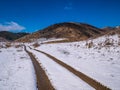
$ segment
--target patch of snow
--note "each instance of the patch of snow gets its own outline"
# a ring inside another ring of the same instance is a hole
[[[48,39],[44,38],[41,38],[37,40],[37,42],[43,43],[44,42],[57,41],[65,40],[65,38],[52,38]],[[35,41],[35,42],[36,42],[36,41]]]

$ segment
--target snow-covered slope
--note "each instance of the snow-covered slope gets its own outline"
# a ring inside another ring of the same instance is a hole
[[[119,84],[120,78],[120,42],[120,36],[118,35],[115,35],[111,36],[103,36],[93,40],[84,41],[68,43],[50,44],[46,44],[39,46],[41,47],[35,48],[44,51],[52,55],[61,60],[69,65],[82,72],[98,81],[107,86],[111,88],[111,89],[118,90],[120,89],[120,82]]]

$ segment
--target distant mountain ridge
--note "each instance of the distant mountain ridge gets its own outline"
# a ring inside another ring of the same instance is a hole
[[[19,39],[16,41],[24,41],[26,42],[30,40],[31,38],[31,40],[35,39],[44,38],[66,38],[70,40],[84,40],[92,37],[96,37],[102,35],[103,35],[104,31],[101,29],[95,27],[91,25],[83,23],[78,23],[70,22],[66,22],[64,23],[60,23],[52,25],[42,30],[38,30],[38,31],[26,36]]]
[[[91,25],[84,23],[68,22],[63,22],[65,23],[60,23],[54,24],[52,25],[47,27],[47,28],[40,30],[37,31],[31,34],[25,34],[26,36],[19,34],[18,35],[17,37],[18,39],[14,41],[23,42],[29,42],[34,41],[40,38],[47,38],[45,39],[54,38],[65,38],[67,40],[71,41],[82,40],[86,40],[86,39],[99,37],[103,35],[116,34],[114,33],[120,34],[120,26],[112,27],[108,27],[101,29]],[[20,39],[18,36],[20,35]]]
[[[24,36],[29,34],[30,33],[25,33],[23,32],[19,33],[15,33],[7,31],[0,31],[0,36],[2,41],[3,38],[4,40],[13,41]]]
[[[108,36],[110,34],[120,34],[120,26],[115,26],[117,27],[106,27],[102,29],[106,32],[107,32]]]

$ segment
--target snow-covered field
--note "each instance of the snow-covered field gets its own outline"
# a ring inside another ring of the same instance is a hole
[[[70,43],[48,44],[41,45],[40,47],[36,48],[37,49],[44,51],[52,55],[61,60],[69,65],[82,72],[98,81],[114,90],[119,90],[120,88],[120,53],[120,44],[119,46],[120,39],[118,35],[114,35],[112,36],[105,36],[98,38],[94,40],[83,41]],[[89,43],[92,42],[92,44],[88,49],[88,44],[86,43]]]
[[[19,48],[12,47],[8,48],[1,48],[0,51],[0,90],[37,90],[36,87],[36,81],[34,69],[31,61],[29,57],[21,47]]]
[[[89,85],[75,75],[63,67],[52,60],[45,55],[40,53],[41,52],[34,51],[36,50],[32,50],[28,48],[27,49],[33,53],[37,59],[39,63],[41,63],[43,69],[44,67],[44,69],[47,74],[49,78],[49,79],[55,88],[57,90],[94,90],[94,88]]]
[[[54,39],[42,39],[36,40],[36,42],[28,43],[24,44],[33,48],[34,48],[33,44],[37,42],[37,43],[43,43],[35,49],[37,49],[43,51],[55,57],[74,68],[99,82],[106,86],[107,86],[113,90],[120,90],[120,39],[120,35],[115,35],[111,36],[103,36],[93,40],[82,41],[76,42],[47,44],[42,44],[45,42],[54,41]],[[36,86],[36,78],[34,69],[31,61],[30,58],[26,52],[25,52],[23,47],[14,47],[14,45],[18,45],[20,43],[15,43],[17,44],[12,44],[12,47],[6,48],[0,48],[0,90],[37,90]],[[30,49],[27,46],[27,50],[28,50],[34,54],[37,59],[39,63],[41,63],[42,67],[45,71],[53,86],[56,90],[94,90],[94,88],[89,85],[85,82],[69,71],[49,58],[43,54],[34,50]],[[1,43],[0,45],[4,45],[2,46],[5,47],[5,43]],[[61,39],[55,39],[56,40],[63,40]]]

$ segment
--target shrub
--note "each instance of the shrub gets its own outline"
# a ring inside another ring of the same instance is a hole
[[[21,45],[15,45],[15,48],[17,48],[21,47]]]
[[[106,39],[104,43],[105,46],[112,46],[114,44],[113,41],[114,40]]]
[[[32,45],[36,48],[37,47],[41,45],[37,42]]]
[[[63,52],[65,55],[69,55],[70,53],[69,52],[64,50]]]
[[[6,47],[7,48],[11,47],[11,43],[8,43],[5,45]]]
[[[94,46],[93,42],[91,41],[92,42],[87,43],[89,42],[86,42],[86,47],[90,48]]]

